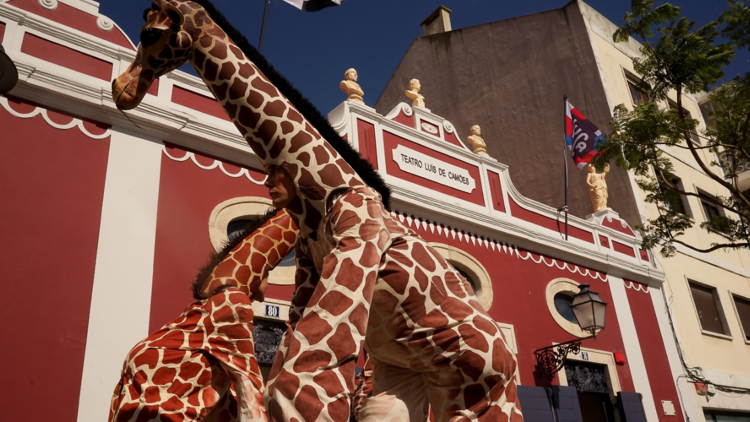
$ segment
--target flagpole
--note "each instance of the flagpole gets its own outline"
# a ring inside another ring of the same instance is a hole
[[[266,24],[267,17],[270,1],[271,0],[266,0],[265,8],[264,10],[263,19],[258,47],[258,52],[262,54],[262,50],[264,35]]]
[[[566,94],[564,94],[564,110],[563,117],[564,129],[563,131],[564,147],[563,151],[564,155],[564,172],[565,188],[564,192],[565,198],[564,197],[565,227],[565,240],[568,241],[568,171],[567,148],[566,132],[567,100],[568,98]]]

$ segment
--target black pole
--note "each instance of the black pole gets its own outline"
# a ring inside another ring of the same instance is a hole
[[[262,54],[262,48],[267,17],[270,1],[271,0],[266,0],[266,4],[265,6],[262,25],[259,43],[258,48],[258,52]]]
[[[564,168],[565,176],[564,174],[565,186],[565,196],[564,200],[565,202],[564,206],[565,218],[565,240],[568,241],[568,174],[567,145],[566,134],[565,132],[567,128],[566,124],[567,114],[567,96],[568,95],[564,94],[564,114],[563,112],[564,120],[563,118],[564,126],[563,134],[564,142]]]

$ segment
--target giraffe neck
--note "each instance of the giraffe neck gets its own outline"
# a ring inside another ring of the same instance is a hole
[[[320,136],[288,102],[274,86],[257,76],[261,72],[245,55],[240,49],[219,27],[215,25],[207,30],[202,30],[200,35],[194,43],[190,59],[191,63],[244,138],[263,162],[266,154],[272,155],[274,145],[278,150],[280,143],[278,133],[279,123],[287,117],[296,121],[298,127],[292,128],[295,122],[289,122],[290,128],[280,131],[284,133],[302,131],[309,132],[317,138]],[[264,150],[258,155],[257,146]]]
[[[196,11],[188,22],[186,30],[192,31],[193,42],[189,57],[191,63],[219,102],[253,151],[264,165],[278,165],[284,168],[295,182],[297,196],[286,209],[299,226],[301,236],[306,238],[317,230],[319,222],[326,213],[327,199],[335,191],[366,185],[357,173],[282,94],[229,37],[204,13]]]

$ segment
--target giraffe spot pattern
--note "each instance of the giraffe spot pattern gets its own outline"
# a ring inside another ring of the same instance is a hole
[[[416,268],[420,268],[431,281],[428,296],[423,295],[425,310],[445,312],[460,326],[486,314],[476,308],[470,291],[466,292],[464,297],[459,297],[459,292],[464,291],[465,285],[460,279],[452,280],[446,273],[450,267],[427,246],[428,253],[433,254],[434,260],[431,264],[426,262],[421,251],[416,252],[420,247],[425,248],[413,232],[391,218],[378,202],[378,196],[368,188],[361,187],[362,183],[354,174],[354,170],[325,143],[323,144],[339,168],[329,174],[310,175],[299,191],[306,197],[293,203],[297,218],[314,231],[324,216],[309,202],[319,196],[322,200],[328,189],[349,185],[355,188],[349,191],[355,196],[367,197],[369,203],[363,207],[354,207],[358,219],[355,227],[370,218],[379,221],[383,228],[377,232],[377,255],[383,256],[383,262],[370,258],[363,259],[361,254],[367,244],[375,244],[375,240],[358,242],[354,238],[345,257],[361,269],[365,278],[353,283],[351,310],[329,320],[332,326],[322,339],[328,342],[340,333],[355,333],[353,340],[355,355],[362,343],[362,330],[353,331],[354,323],[350,320],[354,311],[360,308],[366,323],[368,295],[380,308],[372,313],[379,316],[381,324],[374,327],[374,334],[378,336],[385,326],[393,331],[387,333],[382,348],[390,347],[398,353],[392,355],[402,359],[405,366],[416,358],[407,346],[409,337],[426,330],[437,349],[447,352],[433,357],[422,357],[427,364],[446,368],[447,375],[438,377],[448,381],[452,386],[443,396],[459,400],[461,388],[472,396],[478,396],[479,389],[470,391],[464,387],[464,373],[471,374],[477,367],[469,365],[467,370],[449,367],[456,359],[453,355],[461,350],[461,335],[452,329],[427,329],[421,326],[418,333],[406,322],[408,315],[400,305],[410,298],[398,293],[387,283],[375,282],[376,268],[363,267],[364,262],[387,267],[392,264],[393,275],[399,271],[406,274],[407,283],[401,291],[409,291],[411,300],[415,301],[412,292],[425,290],[413,277]],[[266,81],[265,77],[247,61],[244,67],[235,68],[235,72],[253,74],[244,78],[239,74],[232,75],[232,85],[240,78],[251,84],[247,89],[258,94],[257,107],[252,106],[251,94],[244,95],[245,103],[239,101],[235,104],[224,102],[225,109],[249,144],[261,160],[266,160],[274,143],[279,140],[277,123],[263,127],[268,120],[259,112],[267,102],[282,99],[275,87]],[[321,325],[305,325],[320,308],[316,303],[306,303],[302,297],[290,315],[290,324],[292,318],[298,318],[297,331],[287,349],[293,358],[284,364],[286,370],[295,368],[299,365],[317,368],[311,372],[314,377],[321,366],[316,366],[315,361],[338,365],[335,369],[347,382],[347,389],[351,380],[354,361],[341,352],[342,363],[333,361],[334,357],[324,350],[314,351],[299,348],[300,342],[307,342],[307,335]],[[295,407],[299,412],[289,417],[276,417],[272,415],[272,419],[299,422],[313,421],[325,411],[325,419],[344,420],[349,410],[338,412],[336,400],[323,400],[326,396],[317,385],[307,385],[296,391],[293,400],[277,393],[269,402],[269,409],[282,413]],[[221,76],[222,61],[228,57],[227,45],[236,57],[244,56],[231,48],[232,44],[220,28],[216,27],[204,11],[193,4],[176,0],[177,4],[187,12],[194,28],[208,27],[211,35],[199,40],[212,57],[201,60],[198,54],[192,54],[204,79],[212,82]],[[289,148],[284,160],[291,161],[301,152],[314,152],[310,150],[313,142],[320,143],[321,136],[291,105],[286,104],[286,121],[293,125],[289,134]],[[304,287],[295,291],[308,296],[311,300],[324,298],[326,288],[339,280],[321,280],[310,270],[302,279]],[[510,380],[515,367],[513,357],[507,352],[501,337],[493,340],[492,363],[493,369],[497,366],[504,368],[505,378]],[[388,247],[400,239],[406,239],[402,255],[412,261],[411,265],[396,260]],[[344,226],[346,222],[338,218],[317,234],[327,239],[340,234],[339,221]],[[198,342],[211,347],[230,348],[225,342],[202,339],[197,336],[182,336],[181,341]],[[204,391],[202,395],[205,404],[214,404],[220,395],[217,391],[210,392]],[[155,69],[163,65],[176,64],[177,60],[164,61],[150,56],[149,61]],[[457,414],[461,406],[456,403],[446,403],[443,410]],[[330,271],[330,277],[338,277],[345,259],[335,262],[336,268]],[[304,169],[296,169],[292,172],[299,183],[305,178]],[[202,370],[198,380],[211,380],[210,371]],[[205,331],[213,330],[215,321],[205,320]],[[215,351],[217,359],[228,359],[227,352]],[[426,302],[427,298],[443,298],[442,303]],[[323,353],[327,356],[308,356],[304,353]],[[436,261],[442,270],[431,271]],[[329,182],[341,183],[341,186],[331,186]],[[220,415],[232,414],[221,409]],[[144,374],[150,377],[149,369],[144,369]],[[347,234],[353,237],[358,232],[358,226],[354,233]],[[295,401],[291,406],[287,404],[290,400]],[[338,289],[344,293],[350,289]],[[333,241],[327,244],[338,246]],[[285,405],[279,405],[279,400],[283,401]],[[172,39],[173,43],[182,41]],[[332,346],[326,343],[330,351]]]

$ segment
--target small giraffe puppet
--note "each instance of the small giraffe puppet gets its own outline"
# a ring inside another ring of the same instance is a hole
[[[275,205],[281,202],[301,231],[295,248],[297,268],[289,329],[281,341],[269,382],[265,404],[270,420],[280,422],[349,421],[355,363],[364,345],[373,364],[372,389],[354,416],[361,421],[382,420],[395,405],[414,421],[425,421],[430,405],[436,421],[467,420],[485,421],[522,421],[515,383],[517,364],[497,326],[476,299],[469,283],[415,232],[393,219],[387,209],[390,192],[378,173],[332,129],[325,119],[234,30],[207,0],[158,0],[141,32],[141,43],[134,64],[113,83],[113,98],[120,109],[137,107],[154,78],[189,60],[263,164],[269,176],[266,182]]]
[[[250,226],[239,236],[225,246],[199,273],[193,285],[193,293],[198,302],[192,304],[179,316],[137,344],[129,353],[124,364],[120,382],[115,390],[110,409],[109,422],[173,420],[213,420],[259,422],[267,421],[263,397],[265,389],[255,355],[252,335],[253,327],[252,300],[263,300],[268,274],[292,249],[296,241],[298,231],[293,221],[284,211],[274,210]]]

